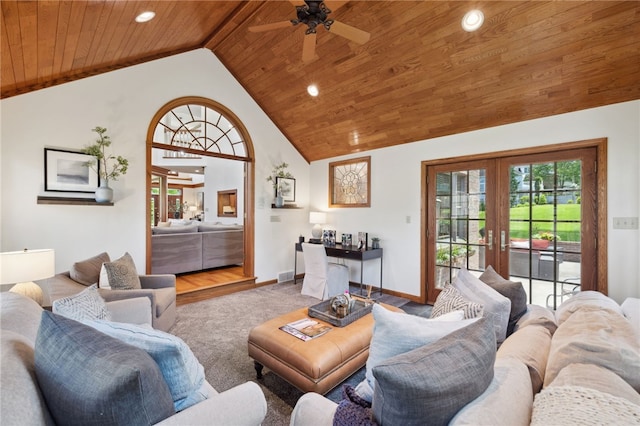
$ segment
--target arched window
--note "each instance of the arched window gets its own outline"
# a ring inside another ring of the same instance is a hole
[[[187,158],[191,156],[205,155],[235,159],[243,161],[250,161],[251,157],[247,141],[248,137],[247,133],[235,115],[225,107],[207,99],[190,97],[175,100],[166,105],[160,111],[161,116],[157,119],[152,138],[152,143],[154,148],[166,147],[168,156],[182,157]]]

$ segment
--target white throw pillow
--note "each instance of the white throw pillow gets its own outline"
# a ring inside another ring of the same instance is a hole
[[[476,321],[477,319],[462,320],[464,313],[460,311],[451,312],[436,319],[429,319],[404,313],[390,311],[375,303],[372,310],[374,318],[374,328],[369,350],[369,355],[366,365],[366,378],[356,387],[356,391],[363,399],[372,402],[375,383],[372,370],[379,363],[399,354],[404,353],[435,341],[454,331],[464,327]]]
[[[78,294],[64,298],[55,300],[52,305],[52,311],[57,314],[70,318],[77,321],[90,320],[110,320],[111,318],[105,302],[98,292],[96,284],[93,284]]]
[[[498,344],[504,341],[506,337],[511,307],[511,301],[483,282],[472,274],[465,268],[461,268],[452,284],[461,294],[466,299],[480,304],[484,306],[483,316],[492,320],[496,335],[496,341]]]

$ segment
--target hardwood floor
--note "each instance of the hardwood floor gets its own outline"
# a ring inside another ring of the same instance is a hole
[[[257,277],[244,277],[242,266],[231,266],[192,273],[176,275],[176,283],[177,305],[181,305],[224,295],[256,287],[255,281]]]

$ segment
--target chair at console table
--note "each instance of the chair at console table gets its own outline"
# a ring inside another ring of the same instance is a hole
[[[360,262],[360,282],[356,283],[360,285],[360,292],[362,295],[363,277],[363,266],[365,261],[375,259],[380,259],[380,270],[379,293],[382,294],[383,284],[382,286],[383,266],[383,249],[379,248],[375,249],[369,248],[365,250],[360,250],[355,246],[342,246],[339,242],[334,246],[324,245],[327,256],[344,259],[356,260]],[[297,283],[297,261],[298,253],[303,251],[301,243],[295,243],[294,260],[294,283]]]

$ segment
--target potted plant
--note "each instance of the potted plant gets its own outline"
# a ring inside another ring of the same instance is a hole
[[[128,167],[128,160],[122,157],[107,153],[105,149],[111,145],[111,138],[106,134],[107,128],[96,126],[92,131],[97,133],[98,137],[93,145],[89,145],[82,150],[86,154],[91,155],[96,158],[86,163],[86,165],[98,173],[100,180],[100,185],[96,192],[96,202],[111,202],[113,199],[113,191],[109,186],[109,180],[116,180],[121,175],[126,174]]]
[[[293,175],[285,169],[290,165],[284,162],[280,164],[275,166],[272,171],[271,175],[266,178],[267,181],[272,183],[276,195],[275,202],[275,207],[282,207],[284,204],[283,199],[281,193],[281,188],[279,187],[278,178],[288,178],[293,179]]]

